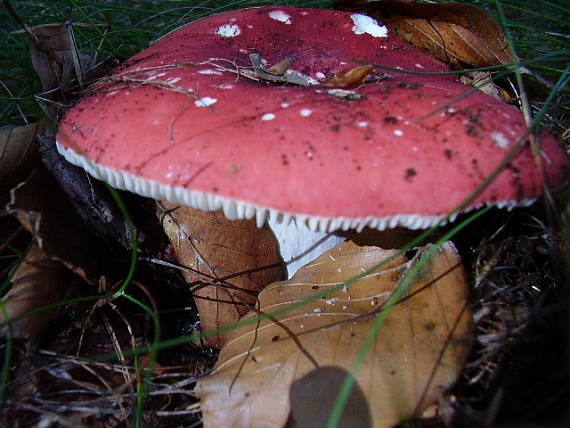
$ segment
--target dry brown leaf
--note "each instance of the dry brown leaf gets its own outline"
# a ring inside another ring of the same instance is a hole
[[[33,170],[29,178],[11,191],[11,200],[7,208],[34,237],[47,256],[61,262],[76,273],[89,282],[96,283],[101,275],[101,265],[106,255],[106,250],[94,240],[60,189],[57,182],[53,178],[42,166]]]
[[[420,249],[411,261],[397,254],[397,250],[385,250],[375,247],[359,247],[350,241],[334,248],[303,268],[290,280],[269,285],[259,295],[261,312],[270,313],[297,303],[319,292],[333,288],[388,259],[393,259],[378,271],[350,285],[346,292],[340,289],[325,297],[278,315],[280,325],[269,319],[247,325],[235,331],[222,350],[211,375],[199,379],[196,391],[201,399],[205,427],[243,427],[284,426],[290,415],[297,426],[323,426],[346,373],[351,368],[364,338],[370,330],[375,318],[366,315],[383,304],[402,278],[430,246]],[[384,323],[356,378],[356,385],[345,413],[347,426],[390,427],[435,403],[445,389],[454,383],[469,351],[471,315],[466,308],[467,284],[459,256],[453,244],[448,241],[431,259],[408,290],[408,297],[395,306]],[[243,320],[255,319],[256,313],[248,313]],[[290,338],[295,334],[298,344]]]
[[[435,57],[455,67],[466,65],[478,67],[508,63],[513,61],[509,45],[500,25],[487,12],[472,5],[456,2],[448,2],[436,4],[420,3],[408,0],[387,0],[367,2],[363,0],[338,0],[333,3],[333,8],[362,12],[374,17],[390,27],[398,36]]]
[[[82,87],[85,80],[85,76],[94,63],[94,58],[80,52],[75,44],[73,36],[73,26],[69,23],[49,24],[27,29],[31,39],[30,52],[32,65],[41,80],[44,93],[35,98],[44,112],[50,119],[57,121],[61,112],[62,105],[61,101],[77,86]]]
[[[491,72],[487,71],[476,71],[463,74],[460,78],[461,82],[467,85],[472,86],[485,93],[497,99],[507,102],[512,102],[512,99],[507,91],[506,91],[494,83],[492,77]]]
[[[34,166],[38,164],[39,160],[39,154],[37,145],[35,141],[36,134],[41,131],[42,125],[38,122],[20,126],[7,126],[0,128],[0,191],[6,191],[11,187],[27,177]]]
[[[206,212],[188,207],[163,202],[158,205],[159,215],[165,231],[181,264],[190,269],[183,272],[186,281],[191,284],[198,309],[202,330],[212,330],[236,323],[242,315],[248,311],[248,305],[254,305],[259,291],[265,286],[284,277],[284,267],[281,263],[275,238],[269,229],[256,227],[255,221],[246,220],[230,221],[220,212]],[[207,344],[220,348],[230,333],[223,333],[207,338]],[[224,278],[228,278],[223,281],[216,281]]]
[[[369,65],[363,65],[359,66],[353,67],[342,70],[323,83],[323,87],[340,88],[350,88],[355,86],[359,84],[372,72],[374,67]]]
[[[48,91],[60,87],[66,92],[76,78],[81,83],[87,70],[93,65],[93,59],[87,55],[78,51],[73,39],[70,27],[64,23],[62,24],[52,24],[35,27],[30,29],[37,38],[37,42],[32,39],[30,50],[31,59],[34,69],[41,79],[44,91]]]
[[[9,318],[13,318],[27,313],[32,310],[51,304],[59,302],[67,298],[78,283],[79,278],[59,262],[49,259],[38,246],[34,245],[30,250],[12,278],[12,287],[2,299]],[[38,338],[47,325],[48,321],[55,315],[58,309],[55,308],[28,316],[12,323],[12,334],[14,338],[32,340]],[[5,319],[0,312],[0,319],[3,323]],[[1,333],[5,334],[6,330],[2,328]]]

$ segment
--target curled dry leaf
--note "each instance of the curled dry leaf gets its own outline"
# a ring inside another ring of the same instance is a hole
[[[93,65],[93,59],[87,55],[79,52],[74,42],[72,32],[72,26],[64,24],[52,24],[35,27],[31,29],[36,39],[32,39],[30,50],[31,59],[34,69],[41,79],[44,92],[60,87],[66,92],[76,78],[81,84],[86,72]]]
[[[389,26],[398,36],[435,57],[457,68],[466,65],[478,67],[509,63],[513,61],[509,45],[502,29],[496,20],[483,10],[469,4],[456,2],[448,2],[436,4],[420,3],[408,0],[386,0],[369,2],[362,0],[337,0],[332,4],[335,9],[358,11],[365,13],[378,19]]]
[[[364,339],[375,321],[374,312],[385,302],[390,294],[430,246],[421,248],[411,260],[397,254],[397,250],[385,250],[375,247],[360,247],[349,241],[338,246],[304,267],[290,280],[271,284],[259,294],[260,311],[267,314],[287,308],[323,291],[337,288],[332,294],[255,323],[256,313],[249,312],[242,320],[251,322],[233,333],[221,352],[212,374],[199,380],[196,392],[201,397],[205,427],[231,426],[236,427],[282,426],[291,418],[297,426],[324,426],[345,375],[350,370]],[[345,412],[346,419],[356,415],[357,419],[346,420],[348,426],[390,427],[435,403],[445,389],[454,383],[469,351],[471,315],[466,308],[467,283],[460,259],[453,244],[449,242],[442,246],[416,276],[405,298],[395,305],[382,326],[355,379],[356,384]],[[342,283],[387,260],[386,264],[376,271],[349,285],[348,289],[338,289]]]
[[[40,78],[44,92],[42,96],[36,97],[39,105],[50,119],[57,121],[60,113],[61,102],[65,96],[71,92],[74,87],[83,85],[87,71],[94,65],[95,59],[79,51],[73,36],[73,27],[70,22],[60,24],[50,24],[27,29],[31,39],[30,54],[32,66]]]
[[[2,299],[7,314],[10,319],[25,314],[34,309],[65,300],[78,283],[79,278],[58,261],[50,260],[38,246],[34,245],[30,250],[12,278],[12,287]],[[32,340],[40,336],[49,321],[57,312],[57,308],[33,314],[12,323],[12,334],[15,338]],[[0,312],[0,321],[6,320]],[[2,328],[1,332],[5,334],[6,330]]]
[[[27,177],[34,166],[38,164],[39,160],[39,155],[37,145],[35,142],[36,133],[41,132],[42,125],[38,122],[20,126],[7,126],[0,128],[0,191],[6,191],[11,187]]]
[[[158,202],[158,212],[165,231],[173,247],[180,264],[187,268],[183,272],[183,276],[191,286],[199,313],[202,330],[212,330],[233,324],[256,303],[257,294],[265,286],[284,277],[284,267],[280,259],[276,241],[270,230],[266,228],[257,228],[255,221],[244,220],[230,221],[220,212],[206,212],[185,206],[163,202]],[[207,344],[220,348],[230,334],[226,332],[207,338]]]
[[[348,88],[353,87],[359,84],[372,72],[374,67],[369,65],[362,65],[342,70],[329,79],[323,83],[323,86],[333,88]]]

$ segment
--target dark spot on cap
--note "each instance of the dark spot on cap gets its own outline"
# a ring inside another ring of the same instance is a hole
[[[406,181],[411,181],[413,177],[417,175],[417,174],[416,170],[412,168],[407,168],[409,169],[406,169],[405,177],[404,177]]]
[[[285,154],[283,154],[281,155],[282,159],[282,164],[285,165],[289,165],[289,161],[287,155]]]
[[[341,125],[339,124],[334,124],[336,125],[333,125],[329,128],[334,132],[338,132],[340,129]]]
[[[396,85],[400,88],[407,89],[416,89],[421,86],[421,84],[416,82],[400,82]]]
[[[468,124],[467,126],[466,124],[466,133],[471,136],[476,136],[478,135],[478,131],[476,125],[472,124]]]
[[[445,157],[450,160],[452,159],[453,155],[452,151],[449,149],[445,149],[443,153],[444,153]]]
[[[388,124],[396,124],[398,121],[399,120],[395,117],[389,116],[385,117],[384,118],[384,122]]]
[[[271,342],[275,342],[278,341],[280,337],[279,335],[274,335],[276,336],[273,336],[271,340],[273,341]]]

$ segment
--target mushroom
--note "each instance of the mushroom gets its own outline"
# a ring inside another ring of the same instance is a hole
[[[413,230],[437,225],[481,184],[525,134],[526,126],[520,111],[480,92],[471,92],[453,76],[428,74],[448,71],[447,66],[406,44],[371,17],[346,12],[283,7],[255,8],[226,12],[195,21],[163,38],[133,57],[99,83],[97,90],[68,111],[59,126],[57,148],[67,160],[115,187],[149,197],[206,210],[222,210],[229,219],[254,219],[259,227],[268,221],[286,241],[294,241],[289,224],[304,229],[303,239],[315,231],[302,251],[326,240],[332,246],[328,235],[337,230],[405,227]],[[544,132],[540,137],[541,171],[529,145],[523,145],[491,183],[463,208],[465,212],[487,204],[508,209],[531,204],[547,187],[560,187],[566,179],[568,160],[555,138]],[[353,88],[331,88],[328,82],[342,80],[356,64],[353,58],[390,67],[389,73],[373,72],[352,82]],[[296,254],[285,253],[286,262]]]

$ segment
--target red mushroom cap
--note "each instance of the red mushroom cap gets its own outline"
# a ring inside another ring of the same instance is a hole
[[[127,61],[94,93],[70,110],[61,123],[57,137],[59,150],[67,159],[114,186],[157,199],[163,199],[209,210],[223,209],[229,218],[256,218],[261,225],[269,215],[288,222],[292,217],[314,229],[330,230],[369,226],[380,229],[401,225],[410,228],[429,227],[457,207],[496,167],[527,130],[520,111],[479,91],[463,96],[470,89],[449,75],[417,75],[393,72],[371,75],[353,91],[331,90],[317,84],[356,64],[351,57],[391,67],[424,72],[448,71],[445,65],[408,45],[369,17],[344,12],[283,7],[265,7],[222,13],[192,23],[167,36]],[[509,207],[527,204],[543,192],[544,181],[530,149],[526,144],[483,192],[466,209],[488,204]],[[567,158],[555,138],[545,133],[540,138],[540,152],[547,186],[559,186],[566,180]],[[270,82],[259,78],[253,71],[249,55],[257,53],[268,66],[290,58],[296,59],[288,72],[300,76],[306,86]],[[447,103],[451,103],[445,110],[436,110]]]

